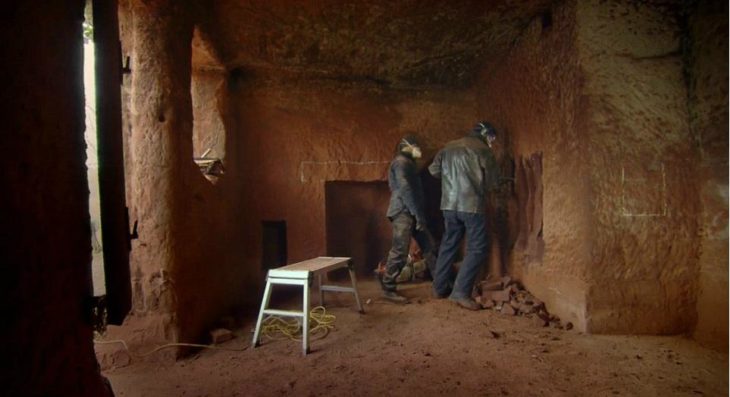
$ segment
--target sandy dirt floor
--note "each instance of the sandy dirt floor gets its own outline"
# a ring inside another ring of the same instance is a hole
[[[104,371],[118,397],[143,396],[157,397],[176,396],[427,396],[438,395],[463,396],[728,396],[728,356],[703,347],[684,337],[624,336],[585,335],[580,332],[538,327],[526,317],[510,317],[488,310],[472,312],[460,308],[446,300],[435,300],[430,297],[430,283],[410,285],[403,292],[413,303],[397,306],[381,300],[376,282],[367,281],[360,284],[367,314],[359,315],[349,294],[328,294],[327,311],[336,316],[336,329],[323,338],[313,337],[310,355],[301,356],[301,342],[286,340],[265,340],[260,347],[239,352],[206,349],[176,362],[133,361],[129,366]],[[246,348],[250,343],[255,318],[252,313],[235,332],[237,337],[219,346],[226,348]]]

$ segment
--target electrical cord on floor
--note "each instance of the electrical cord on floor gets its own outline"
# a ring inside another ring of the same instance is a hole
[[[195,347],[211,349],[228,351],[241,352],[247,350],[249,346],[242,348],[237,349],[235,348],[228,348],[220,347],[213,345],[209,345],[189,343],[170,343],[159,346],[151,350],[151,351],[139,354],[132,353],[124,340],[118,339],[120,340],[100,341],[94,341],[95,344],[110,344],[119,343],[123,345],[125,349],[130,355],[138,357],[145,357],[165,348],[182,346],[191,347]]]
[[[296,319],[286,320],[278,316],[268,316],[262,321],[261,337],[265,336],[271,339],[277,339],[277,334],[281,334],[283,338],[295,340],[301,340],[301,332],[302,324]],[[101,341],[94,341],[95,344],[113,344],[117,343],[122,344],[125,350],[131,355],[137,357],[144,357],[166,348],[183,346],[188,347],[195,347],[218,350],[240,352],[247,350],[249,346],[242,348],[228,348],[211,345],[188,343],[170,343],[159,346],[148,352],[136,354],[131,351],[124,340],[118,339],[117,340]],[[315,334],[323,332],[320,338],[326,337],[331,330],[334,329],[335,315],[326,313],[326,309],[322,306],[318,306],[311,309],[310,314],[310,334]]]
[[[267,316],[262,322],[261,335],[273,339],[278,339],[287,338],[293,340],[301,340],[302,334],[302,325],[299,319],[286,320],[278,316]],[[311,309],[310,314],[310,334],[315,334],[320,332],[324,332],[320,338],[326,337],[330,330],[334,329],[335,315],[325,313],[326,309],[322,306],[318,306]],[[277,338],[277,334],[282,335]]]

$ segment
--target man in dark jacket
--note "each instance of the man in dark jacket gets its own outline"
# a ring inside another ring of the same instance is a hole
[[[427,221],[425,215],[425,204],[424,195],[415,160],[421,157],[420,147],[415,137],[407,134],[397,145],[397,154],[390,164],[388,176],[389,187],[391,192],[391,198],[387,213],[392,225],[393,234],[392,239],[392,247],[388,255],[385,272],[380,279],[383,290],[383,295],[386,299],[399,303],[406,303],[408,299],[396,293],[396,279],[406,264],[411,238],[415,238],[421,250],[429,270],[433,270],[435,261],[433,240],[427,228]]]
[[[496,132],[493,126],[487,122],[479,122],[467,136],[449,143],[437,154],[429,168],[431,175],[442,180],[442,191],[441,208],[445,222],[445,230],[439,251],[439,256],[433,274],[433,295],[438,298],[448,297],[464,308],[475,310],[480,309],[480,305],[471,298],[473,285],[487,254],[487,236],[485,212],[485,198],[487,191],[495,189],[498,182],[498,168],[491,150],[491,144],[496,138]],[[466,231],[466,254],[451,289],[451,266],[457,254],[460,242]]]

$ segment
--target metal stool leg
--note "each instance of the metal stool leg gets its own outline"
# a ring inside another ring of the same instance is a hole
[[[261,306],[256,325],[253,339],[252,346],[254,347],[258,346],[259,338],[264,312],[268,307],[271,291],[271,283],[267,274],[267,280]]]
[[[305,281],[303,287],[303,317],[302,332],[303,354],[306,355],[309,353],[309,326],[310,314],[309,291],[309,282]]]
[[[352,261],[351,261],[349,262],[348,263],[348,270],[350,275],[353,291],[356,301],[358,309],[360,313],[365,313],[364,309],[361,302],[358,292],[357,287],[356,277],[354,267],[352,263]]]

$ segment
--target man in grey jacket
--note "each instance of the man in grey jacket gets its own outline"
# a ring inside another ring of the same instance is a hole
[[[391,196],[389,207],[386,215],[391,221],[393,233],[392,240],[392,247],[388,255],[385,272],[381,278],[384,298],[397,303],[406,303],[408,299],[396,293],[396,279],[406,264],[412,235],[416,239],[428,267],[432,272],[435,261],[433,239],[427,228],[427,221],[425,215],[425,203],[423,189],[416,165],[416,159],[421,157],[420,147],[415,137],[407,134],[397,145],[397,152],[389,167],[388,179]]]
[[[437,154],[429,168],[431,175],[442,180],[442,192],[441,207],[445,223],[445,230],[439,251],[439,256],[433,274],[433,295],[438,298],[448,297],[464,308],[476,311],[481,308],[471,297],[472,288],[479,270],[487,256],[487,236],[485,212],[485,195],[497,186],[499,173],[496,161],[491,151],[491,144],[496,138],[496,132],[493,126],[487,122],[479,122],[467,136],[449,143]],[[457,254],[460,242],[466,231],[466,254],[451,289],[451,266]]]

